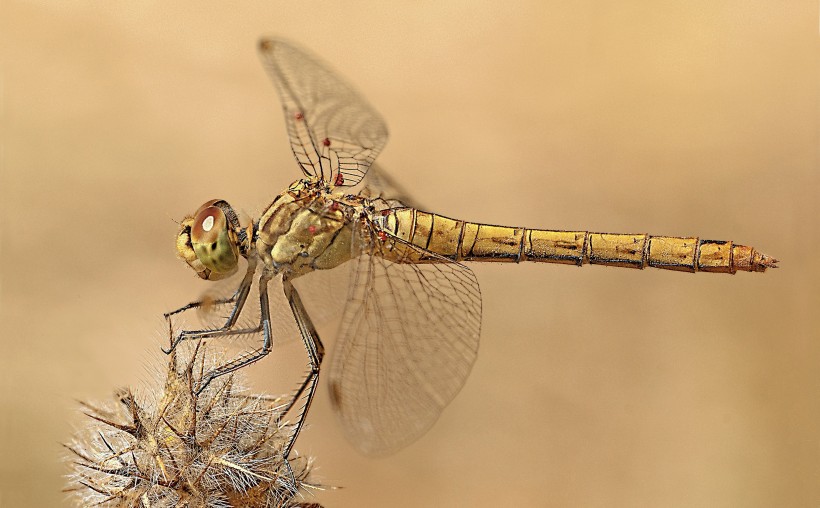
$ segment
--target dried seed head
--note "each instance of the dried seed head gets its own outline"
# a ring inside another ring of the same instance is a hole
[[[68,445],[72,467],[67,490],[78,506],[161,508],[236,508],[318,506],[304,501],[304,496],[318,487],[308,481],[312,460],[292,454],[289,463],[283,459],[282,454],[293,427],[281,421],[284,399],[246,394],[237,375],[215,380],[201,394],[196,393],[203,372],[209,369],[203,353],[198,347],[187,361],[179,363],[175,352],[170,356],[163,392],[149,400],[138,400],[130,390],[121,390],[106,404],[98,406],[83,403],[85,412],[92,420]]]

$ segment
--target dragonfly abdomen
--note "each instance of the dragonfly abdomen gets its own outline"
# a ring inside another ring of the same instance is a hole
[[[643,234],[620,234],[534,229],[483,224],[457,220],[440,215],[409,208],[390,211],[384,222],[385,229],[405,241],[444,257],[457,261],[521,262],[527,261],[582,265],[587,263],[641,269],[647,266],[681,271],[731,273],[738,271],[762,272],[769,267],[775,266],[776,260],[749,247],[735,244],[730,241],[702,240],[695,237],[674,237]]]

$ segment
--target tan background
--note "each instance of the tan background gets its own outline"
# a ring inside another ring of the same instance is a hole
[[[687,235],[746,242],[783,260],[781,270],[732,276],[556,266],[475,266],[485,295],[482,352],[467,385],[428,436],[383,461],[362,458],[341,438],[323,386],[298,450],[315,455],[322,480],[345,488],[318,495],[325,506],[820,506],[820,315],[818,217],[818,14],[816,2],[689,1],[371,2],[245,2],[241,10],[216,2],[5,2],[0,15],[2,54],[2,301],[0,379],[0,507],[60,506],[63,468],[59,444],[80,421],[73,398],[106,398],[115,386],[143,384],[161,338],[159,314],[196,296],[204,287],[173,255],[174,222],[209,198],[222,197],[253,213],[299,174],[286,144],[277,96],[257,60],[254,45],[260,34],[282,34],[311,48],[351,79],[387,119],[392,138],[379,160],[431,210],[476,221],[571,229]],[[258,389],[265,389],[268,364],[251,370]]]

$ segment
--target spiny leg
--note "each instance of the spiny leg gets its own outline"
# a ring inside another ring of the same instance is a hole
[[[318,384],[320,366],[325,353],[324,347],[296,289],[288,278],[283,278],[283,288],[299,328],[309,359],[309,372],[289,403],[281,413],[284,414],[291,410],[296,403],[307,390],[306,399],[298,416],[295,429],[284,451],[283,457],[286,461],[304,424]]]
[[[248,333],[258,331],[258,327],[253,329],[238,330],[233,333],[228,333],[235,324],[245,304],[251,288],[256,265],[256,260],[249,257],[247,271],[234,295],[226,299],[219,300],[215,303],[230,303],[232,300],[236,302],[229,316],[224,325],[219,328],[208,330],[186,330],[180,331],[178,335],[172,339],[169,349],[162,348],[164,353],[169,354],[174,351],[180,342],[191,339],[197,339]],[[165,314],[166,320],[170,320],[171,316],[189,309],[200,307],[204,304],[201,300],[196,302],[192,302],[176,310]]]
[[[196,393],[201,393],[214,379],[230,373],[255,362],[267,355],[272,349],[272,337],[269,301],[267,290],[272,274],[264,272],[259,281],[259,295],[261,319],[260,325],[252,331],[263,331],[263,344],[261,348],[242,355],[227,363],[209,372],[201,378],[201,383]],[[282,478],[277,480],[281,485],[295,495],[297,493],[295,475],[288,459],[293,443],[292,438],[283,454],[283,461],[288,473],[289,481]],[[285,406],[282,414],[286,413],[293,405],[293,400]],[[220,336],[228,335],[242,330],[228,330]]]
[[[268,283],[273,275],[265,272],[259,277],[259,295],[261,318],[260,325],[252,329],[242,330],[227,330],[214,334],[202,333],[197,337],[222,336],[263,331],[263,344],[261,348],[241,355],[234,359],[212,370],[202,377],[197,393],[201,393],[214,379],[232,372],[255,362],[267,355],[270,351],[272,346],[272,339],[268,291]]]
[[[230,297],[217,299],[210,301],[202,300],[191,302],[179,308],[169,312],[164,313],[164,317],[166,320],[177,314],[193,309],[208,305],[221,305],[235,302],[240,294],[239,288]]]

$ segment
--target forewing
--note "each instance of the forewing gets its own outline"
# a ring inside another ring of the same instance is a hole
[[[331,186],[353,187],[364,177],[373,161],[386,143],[388,133],[383,119],[355,89],[315,57],[287,42],[277,39],[262,39],[259,45],[262,62],[278,89],[282,103],[290,142],[295,157],[305,175],[322,178]]]
[[[478,283],[470,268],[425,251],[414,257],[433,259],[439,262],[422,264],[389,262],[378,254],[391,243],[401,241],[392,236],[380,241],[378,231],[365,232],[364,253],[353,260],[350,291],[338,343],[333,350],[329,372],[331,399],[348,439],[366,455],[383,455],[396,451],[417,439],[433,425],[444,408],[461,389],[477,356],[481,316],[481,297]]]

